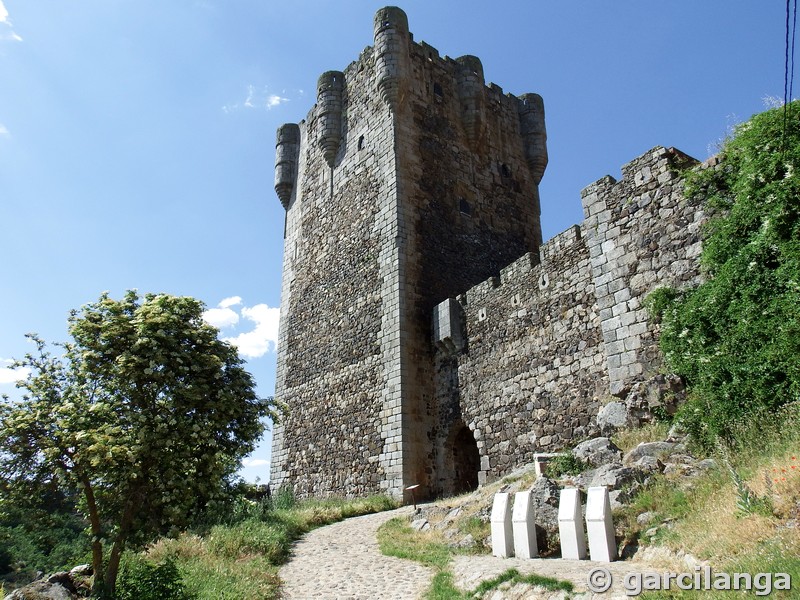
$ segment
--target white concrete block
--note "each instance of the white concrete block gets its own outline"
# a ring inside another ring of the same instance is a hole
[[[586,542],[581,511],[580,493],[577,488],[563,488],[560,493],[558,515],[559,533],[562,558],[576,560],[586,559],[587,555]]]
[[[508,557],[513,556],[513,541],[511,497],[509,493],[497,493],[494,498],[491,518],[492,554],[499,557]]]
[[[517,558],[534,558],[538,556],[538,549],[536,535],[535,516],[535,512],[530,491],[523,491],[515,494],[512,516],[512,523],[514,547],[514,553]]]
[[[616,559],[617,551],[608,490],[605,486],[588,488],[587,495],[586,522],[589,544],[590,559],[593,561],[610,562]]]

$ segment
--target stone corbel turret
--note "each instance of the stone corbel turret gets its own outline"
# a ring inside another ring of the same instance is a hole
[[[535,183],[539,184],[542,178],[548,162],[544,107],[542,98],[538,94],[528,93],[520,96],[518,100],[518,109],[525,156]]]
[[[465,338],[463,309],[457,300],[449,298],[435,307],[433,313],[433,341],[437,348],[449,355],[453,355],[462,351],[466,344]]]
[[[389,106],[391,110],[395,110],[409,66],[409,33],[407,16],[401,8],[389,6],[379,9],[376,13],[374,19],[374,46],[377,88],[382,98]]]
[[[459,66],[456,80],[461,109],[462,122],[471,146],[475,149],[483,135],[485,125],[484,112],[484,88],[485,84],[482,64],[479,58],[470,55],[466,55],[455,59]]]
[[[283,125],[277,129],[276,144],[275,173],[275,190],[284,208],[288,209],[297,179],[300,138],[300,130],[297,124],[290,123]]]
[[[329,71],[324,73],[319,77],[317,85],[317,99],[319,114],[319,144],[323,151],[324,157],[329,166],[333,167],[335,158],[341,144],[342,116],[343,101],[342,96],[344,85],[344,73],[337,71]]]

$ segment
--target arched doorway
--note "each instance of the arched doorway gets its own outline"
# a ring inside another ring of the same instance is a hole
[[[478,473],[480,469],[480,456],[476,441],[470,429],[462,423],[457,429],[451,445],[452,461],[454,469],[453,492],[457,495],[475,490],[478,486]]]

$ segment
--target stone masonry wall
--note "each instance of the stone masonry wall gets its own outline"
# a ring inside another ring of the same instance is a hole
[[[701,249],[700,228],[706,218],[701,206],[688,201],[682,194],[681,172],[698,162],[675,149],[657,147],[622,167],[623,177],[619,182],[607,176],[582,191],[586,220],[543,244],[539,256],[529,253],[456,299],[463,310],[462,331],[435,312],[436,376],[438,414],[436,431],[437,479],[439,493],[447,493],[454,466],[447,441],[452,429],[463,422],[472,432],[481,455],[480,482],[495,480],[532,459],[534,453],[558,450],[592,433],[594,415],[611,394],[624,398],[633,384],[654,376],[662,364],[657,327],[650,322],[643,301],[655,288],[696,286],[702,279],[698,259]]]
[[[701,277],[698,260],[701,250],[700,228],[706,217],[701,207],[688,201],[682,194],[681,171],[698,164],[696,160],[673,148],[657,147],[622,167],[623,179],[618,182],[608,176],[583,189],[582,200],[586,219],[583,225],[590,251],[592,272],[603,334],[611,394],[624,397],[632,383],[653,375],[662,364],[655,331],[648,322],[647,312],[642,303],[648,294],[658,287],[682,288],[699,284]]]
[[[343,73],[331,73],[321,76],[318,102],[300,126],[301,138],[295,189],[287,211],[276,396],[291,409],[274,431],[271,480],[276,487],[289,482],[299,496],[324,495],[345,490],[352,494],[377,493],[387,476],[379,458],[386,447],[381,411],[391,362],[385,358],[386,341],[392,330],[391,296],[383,289],[393,258],[381,257],[387,240],[393,237],[394,148],[391,119],[378,96],[367,93],[374,77],[374,60],[367,51]],[[332,78],[340,86],[332,106],[327,97]],[[337,130],[329,124],[339,122]]]
[[[498,277],[487,280],[458,297],[465,314],[465,350],[454,357],[437,352],[437,380],[440,384],[437,447],[443,449],[450,429],[459,418],[472,430],[482,458],[479,479],[481,483],[501,476],[515,467],[532,461],[534,453],[551,451],[587,434],[592,415],[596,413],[608,384],[606,375],[599,316],[597,312],[587,246],[576,225],[541,246],[541,256],[527,254],[501,271]],[[447,492],[447,469],[440,470],[440,487]],[[450,457],[442,454],[438,460],[443,466]],[[448,381],[457,381],[457,385],[448,385]]]

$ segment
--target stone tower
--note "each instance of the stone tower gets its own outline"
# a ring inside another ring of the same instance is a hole
[[[384,492],[400,497],[407,485],[420,484],[420,497],[458,488],[456,468],[443,473],[441,422],[432,314],[437,305],[498,274],[502,268],[524,255],[538,256],[541,238],[538,186],[547,164],[543,101],[537,94],[510,95],[494,84],[486,85],[480,60],[473,56],[442,58],[434,47],[413,40],[404,11],[388,6],[375,13],[373,45],[343,71],[327,71],[318,80],[317,101],[303,122],[284,125],[277,132],[275,188],[286,213],[276,397],[290,412],[274,430],[271,479],[274,488],[290,484],[299,496],[336,494],[348,496]],[[462,319],[456,302],[449,317]]]

